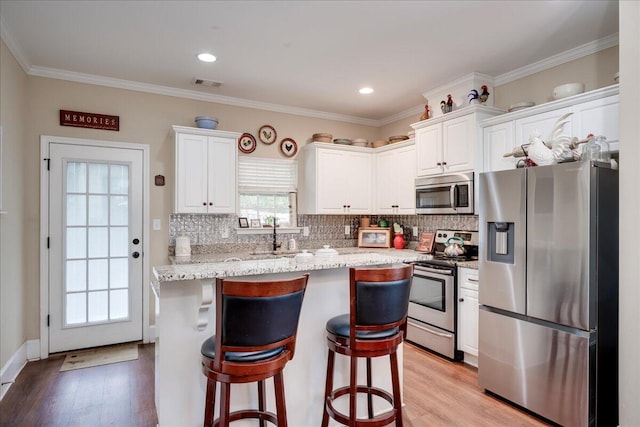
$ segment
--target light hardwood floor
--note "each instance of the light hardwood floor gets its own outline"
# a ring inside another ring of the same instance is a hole
[[[157,418],[154,403],[153,369],[154,357],[154,345],[140,345],[139,360],[65,372],[58,372],[65,357],[54,356],[46,360],[28,363],[0,404],[0,427],[66,426],[93,427],[99,426],[136,427],[156,426]],[[478,387],[476,370],[462,363],[455,363],[436,356],[407,342],[404,347],[404,426],[409,427],[446,426],[475,427],[495,426],[546,426],[543,422],[485,393]],[[290,426],[295,427],[316,427],[312,426]]]

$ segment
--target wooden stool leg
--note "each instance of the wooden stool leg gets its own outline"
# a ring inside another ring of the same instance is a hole
[[[265,411],[265,402],[266,398],[265,391],[264,382],[265,381],[261,380],[257,382],[258,390],[258,407],[260,412],[264,413]],[[264,420],[260,419],[259,423],[260,427],[265,427],[266,425]]]
[[[229,427],[230,399],[230,382],[221,384],[220,409],[219,425],[223,427]]]
[[[366,368],[367,384],[368,390],[367,394],[368,414],[369,419],[373,419],[373,400],[372,395],[370,392],[372,385],[371,361],[372,360],[368,356],[366,359]]]
[[[207,378],[206,398],[205,403],[205,408],[204,427],[211,427],[213,424],[213,420],[215,405],[216,381],[209,378]]]
[[[357,364],[358,358],[356,357],[350,356],[350,386],[349,401],[350,399],[349,408],[350,420],[354,422],[357,418],[357,409],[356,405],[357,399]]]
[[[287,427],[287,421],[285,399],[285,395],[282,370],[274,376],[274,381],[275,395],[278,427]]]
[[[322,427],[327,427],[329,420],[329,415],[327,406],[327,402],[331,395],[333,390],[333,381],[334,365],[335,353],[329,348],[328,353],[327,370],[326,377],[325,396],[324,400],[323,409]]]
[[[402,404],[400,386],[397,354],[394,350],[390,355],[391,373],[392,379],[393,397],[394,407],[396,414],[396,427],[403,427]]]

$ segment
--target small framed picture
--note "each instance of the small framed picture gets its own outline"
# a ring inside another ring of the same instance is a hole
[[[260,228],[261,226],[260,219],[251,219],[251,228]]]
[[[249,228],[249,223],[247,218],[245,217],[239,217],[239,227],[242,228]]]
[[[431,253],[434,243],[435,233],[431,232],[423,232],[420,236],[418,247],[417,245],[416,251],[428,253]]]
[[[387,228],[360,228],[358,234],[358,247],[387,248],[391,247],[391,230]]]

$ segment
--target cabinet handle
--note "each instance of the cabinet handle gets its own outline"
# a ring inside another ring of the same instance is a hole
[[[445,162],[442,163],[443,167],[444,166],[448,164]]]
[[[437,162],[437,166],[442,166],[442,163],[441,162]]]
[[[203,202],[202,205],[205,206],[208,204],[205,202]]]
[[[464,299],[463,298],[459,298],[458,302],[459,301],[460,302],[464,302]]]
[[[209,206],[212,206],[214,204],[211,202],[209,202]]]
[[[472,282],[478,283],[479,281],[478,279],[474,279],[474,278],[469,277],[468,276],[467,281]]]
[[[347,205],[347,208],[349,209],[352,207],[349,205]]]

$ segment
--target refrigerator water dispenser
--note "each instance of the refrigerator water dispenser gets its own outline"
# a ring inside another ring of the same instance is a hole
[[[511,264],[514,264],[514,252],[515,230],[514,223],[506,222],[488,222],[487,261]]]

